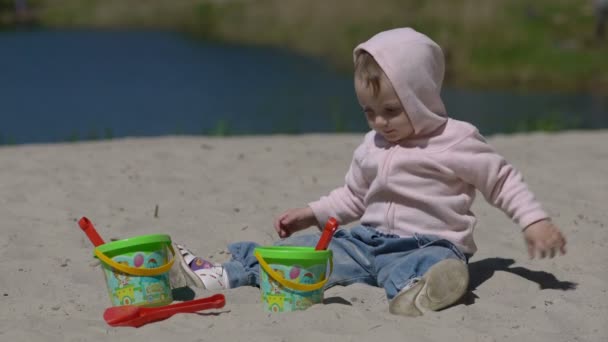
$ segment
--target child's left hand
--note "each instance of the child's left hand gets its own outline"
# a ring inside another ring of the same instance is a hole
[[[525,241],[527,245],[530,258],[534,258],[538,254],[539,258],[543,258],[547,256],[552,258],[556,255],[558,251],[563,255],[566,253],[565,244],[566,246],[566,239],[558,228],[549,220],[545,219],[534,223],[528,226],[523,232]]]

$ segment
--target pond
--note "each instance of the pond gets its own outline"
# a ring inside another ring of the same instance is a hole
[[[0,144],[47,143],[138,136],[186,135],[279,134],[339,132],[364,132],[367,126],[355,99],[351,75],[338,73],[320,61],[275,49],[236,46],[194,40],[176,33],[145,31],[12,31],[0,33]],[[588,94],[538,93],[522,93],[457,89],[446,87],[442,93],[451,117],[474,123],[485,135],[535,129],[552,130],[570,128],[590,129],[608,127],[608,97]]]

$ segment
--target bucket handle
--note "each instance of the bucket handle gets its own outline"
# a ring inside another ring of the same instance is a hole
[[[329,274],[326,275],[324,280],[314,284],[303,284],[290,281],[286,279],[277,272],[273,270],[267,262],[263,258],[257,250],[254,254],[260,265],[268,275],[280,284],[289,289],[301,291],[306,292],[318,290],[322,288],[328,281],[329,277],[333,270],[333,266],[332,257],[328,260],[330,271],[329,269]]]
[[[172,256],[170,260],[165,264],[159,267],[153,268],[137,268],[124,265],[116,262],[104,254],[96,248],[94,249],[94,253],[96,257],[102,261],[102,262],[119,271],[130,275],[141,276],[157,276],[167,272],[171,269],[175,259],[175,252],[172,246],[168,244],[168,247],[171,252]]]

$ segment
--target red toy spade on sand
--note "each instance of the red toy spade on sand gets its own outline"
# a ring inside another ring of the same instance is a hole
[[[166,319],[177,313],[193,313],[204,310],[222,308],[225,304],[225,297],[221,293],[216,295],[204,298],[158,307],[147,308],[134,305],[115,306],[106,309],[103,316],[105,321],[111,326],[124,326],[139,327],[148,323],[154,322]],[[105,243],[98,233],[90,220],[83,216],[78,222],[79,226],[85,233],[93,245],[97,247]]]
[[[124,326],[139,327],[149,323],[163,320],[168,318],[177,313],[193,313],[204,310],[211,309],[218,309],[224,307],[225,303],[225,297],[221,294],[217,294],[212,296],[159,307],[147,308],[133,305],[117,306],[111,307],[106,309],[103,316],[105,321],[111,326]]]
[[[332,238],[334,234],[337,230],[339,226],[338,222],[334,217],[330,217],[325,226],[318,243],[315,248],[315,250],[325,250],[327,249]]]

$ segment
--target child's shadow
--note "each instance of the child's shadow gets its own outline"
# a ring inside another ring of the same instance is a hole
[[[469,289],[463,300],[465,305],[472,305],[478,297],[474,292],[479,286],[491,277],[497,271],[504,271],[514,274],[538,284],[540,289],[575,290],[578,284],[570,281],[559,281],[553,274],[543,271],[533,271],[523,267],[509,267],[515,263],[515,260],[495,257],[497,258],[489,258],[469,263],[470,278]]]

